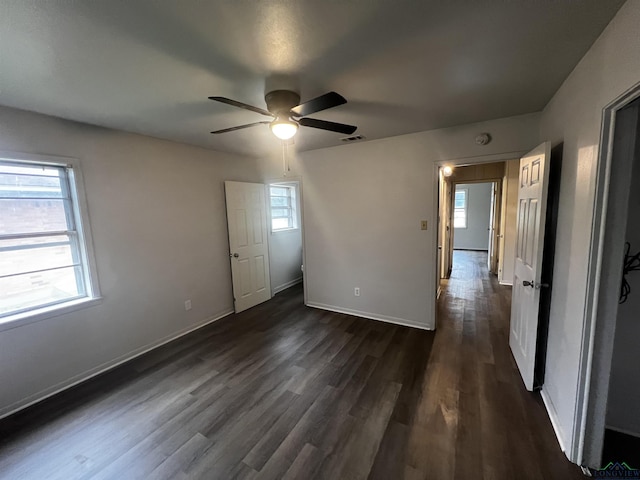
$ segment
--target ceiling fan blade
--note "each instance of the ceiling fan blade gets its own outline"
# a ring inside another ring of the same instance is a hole
[[[210,132],[213,134],[220,134],[243,129],[263,124],[268,124],[272,122],[266,121],[261,121],[234,127],[232,127]]]
[[[234,100],[224,97],[217,96],[207,97],[212,100],[251,111],[267,116],[274,117],[271,113],[266,110],[250,105]]]
[[[310,118],[303,118],[299,120],[299,124],[305,126],[320,129],[341,133],[346,134],[351,134],[358,130],[356,126],[332,122]]]
[[[299,105],[291,109],[291,112],[295,115],[301,117],[334,107],[347,103],[347,100],[336,92],[329,92]]]

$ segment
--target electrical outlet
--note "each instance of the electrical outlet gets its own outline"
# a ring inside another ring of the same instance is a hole
[[[354,296],[355,296],[359,297],[360,295],[360,289],[359,287],[355,287],[354,290]]]
[[[185,311],[187,311],[191,310],[192,306],[191,301],[190,299],[184,302]]]

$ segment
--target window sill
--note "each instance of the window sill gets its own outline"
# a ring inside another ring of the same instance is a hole
[[[290,228],[274,230],[271,231],[271,234],[277,234],[290,232],[294,232],[299,230],[299,227],[294,227],[296,228]]]
[[[72,300],[67,302],[46,307],[39,308],[0,318],[0,332],[23,326],[29,324],[39,322],[47,319],[66,314],[79,310],[97,305],[102,303],[102,297],[94,297],[92,298],[84,298]]]

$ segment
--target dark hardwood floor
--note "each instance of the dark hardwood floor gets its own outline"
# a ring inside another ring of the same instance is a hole
[[[303,307],[301,288],[292,288],[254,309],[224,319],[101,376],[0,421],[0,477],[4,479],[312,479],[561,479],[582,478],[580,470],[566,460],[558,445],[539,396],[525,391],[508,348],[509,288],[500,286],[486,271],[486,253],[455,252],[453,275],[439,301],[439,328],[434,333]]]

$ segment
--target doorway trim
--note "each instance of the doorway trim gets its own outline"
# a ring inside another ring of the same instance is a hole
[[[440,226],[438,221],[439,213],[439,209],[440,169],[446,166],[459,167],[489,163],[505,162],[510,160],[519,159],[529,150],[523,150],[521,151],[516,151],[467,157],[463,157],[448,159],[434,160],[433,165],[433,180],[432,184],[433,190],[433,204],[432,217],[435,221],[436,228],[432,228],[432,243],[437,247],[433,249],[432,258],[433,269],[432,273],[436,278],[436,288],[434,294],[437,299],[433,303],[434,330],[437,329],[438,319],[437,297],[439,296],[438,289],[440,282],[440,271],[438,258],[440,254],[440,250],[438,247],[438,233]]]
[[[302,262],[300,280],[293,283],[286,288],[296,285],[303,282],[303,302],[306,306],[307,298],[307,291],[304,268],[305,261],[304,214],[303,179],[301,175],[292,175],[290,176],[270,177],[263,182],[265,186],[265,197],[268,208],[268,216],[269,230],[268,234],[269,240],[269,247],[270,263],[274,257],[272,253],[272,241],[271,221],[270,196],[269,187],[273,184],[295,184],[297,191],[297,205],[298,209],[297,214],[298,227],[301,233]],[[281,291],[275,292],[272,288],[272,296]],[[270,269],[274,265],[270,264]]]
[[[475,180],[468,180],[452,181],[452,190],[455,196],[456,188],[459,185],[482,184],[491,184],[493,192],[496,187],[500,192],[499,199],[501,204],[501,194],[503,182],[503,178],[488,177],[487,179]],[[488,243],[487,246],[488,258],[490,258],[491,254],[490,244]],[[494,231],[492,234],[494,241],[498,238]],[[499,217],[501,214],[501,205],[498,205],[498,209]],[[453,233],[452,237],[455,241],[455,227],[452,229]],[[494,208],[493,196],[490,208]],[[487,239],[490,243],[489,235]],[[500,226],[498,225],[497,229],[499,230]],[[489,162],[492,163],[500,163],[498,162]],[[479,164],[471,164],[475,166]],[[455,250],[452,246],[452,251]],[[490,273],[493,273],[490,268]],[[488,226],[491,227],[492,223]],[[451,214],[454,210],[453,208]]]
[[[582,334],[577,396],[571,444],[568,458],[580,465],[598,466],[601,461],[610,373],[616,322],[616,316],[604,314],[613,301],[616,306],[619,288],[600,288],[611,286],[613,280],[609,273],[619,267],[622,249],[605,248],[610,238],[624,233],[626,227],[628,192],[631,186],[631,170],[634,158],[617,160],[613,170],[613,151],[616,120],[619,111],[640,97],[640,82],[605,107],[603,111],[598,159],[591,240],[588,262],[587,286],[584,316],[585,321]],[[606,215],[615,208],[623,208],[624,215]],[[626,194],[627,202],[621,205]]]

